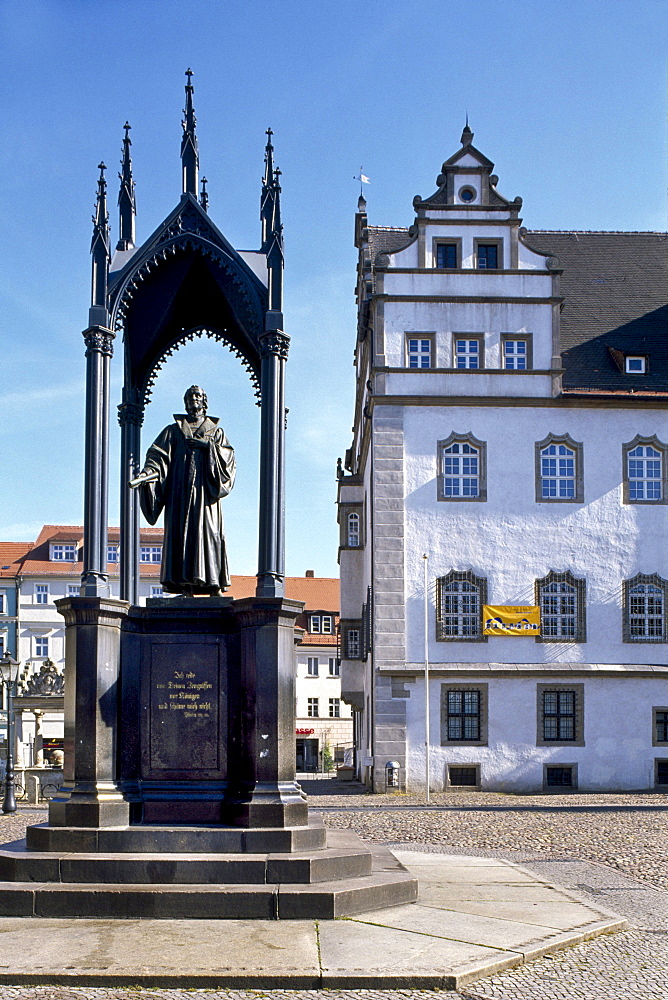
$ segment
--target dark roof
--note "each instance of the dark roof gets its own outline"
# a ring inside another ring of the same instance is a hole
[[[368,226],[368,237],[369,251],[372,264],[376,263],[376,258],[379,254],[386,253],[393,253],[402,248],[412,241],[408,228]]]
[[[648,232],[527,231],[524,240],[531,248],[556,256],[562,269],[561,292],[565,300],[561,315],[561,346],[565,372],[563,382],[564,390],[645,394],[668,394],[668,235]],[[648,355],[648,373],[642,375],[629,375],[622,371],[624,354]]]

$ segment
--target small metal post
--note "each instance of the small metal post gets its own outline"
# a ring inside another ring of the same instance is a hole
[[[5,782],[5,793],[2,805],[2,812],[6,814],[16,812],[17,808],[15,794],[14,755],[15,731],[14,704],[14,698],[19,665],[19,661],[14,660],[9,652],[6,652],[0,660],[0,668],[2,672],[2,681],[7,690],[7,744],[8,742]]]
[[[428,585],[428,554],[423,554],[424,564],[424,659],[425,681],[425,760],[426,804],[430,803],[430,708],[429,687],[430,683],[429,668],[429,649],[428,642],[429,638],[428,619],[429,602]]]

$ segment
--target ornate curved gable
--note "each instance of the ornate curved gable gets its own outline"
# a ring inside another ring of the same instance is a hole
[[[127,252],[119,253],[112,264],[109,280],[109,305],[112,329],[123,329],[126,361],[126,384],[136,388],[142,401],[146,402],[154,379],[164,359],[185,340],[202,333],[223,341],[240,357],[257,388],[259,384],[260,358],[259,338],[263,331],[268,302],[267,287],[215,226],[191,193],[182,195],[180,203],[143,245],[128,256]]]

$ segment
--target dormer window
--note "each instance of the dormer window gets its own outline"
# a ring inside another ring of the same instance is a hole
[[[310,620],[310,627],[309,631],[313,634],[333,634],[333,617],[330,615],[311,615]]]
[[[625,355],[625,372],[629,374],[645,374],[647,369],[646,362],[646,357],[639,355]]]
[[[51,544],[51,561],[63,561],[76,562],[77,554],[77,543]]]

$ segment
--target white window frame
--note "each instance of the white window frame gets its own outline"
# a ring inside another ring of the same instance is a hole
[[[434,346],[433,337],[421,334],[406,334],[406,368],[413,370],[426,370],[434,367],[433,357],[434,351]]]
[[[337,657],[328,657],[328,676],[337,678],[340,677],[340,665],[339,661]]]
[[[330,697],[329,700],[329,718],[341,718],[340,707],[340,698]]]
[[[40,605],[48,605],[50,596],[48,584],[35,584],[34,599],[34,603]]]
[[[646,356],[638,355],[625,355],[625,373],[630,374],[645,374],[647,369],[647,361]]]
[[[151,598],[156,598],[154,599],[165,597],[164,592],[162,586],[158,585],[152,585],[150,589],[150,594]]]
[[[575,643],[586,642],[586,581],[582,578],[577,578],[569,571],[562,572],[550,571],[544,578],[535,581],[535,604],[540,607],[541,635],[536,637],[536,641],[546,643]]]
[[[526,335],[516,334],[504,335],[501,340],[502,346],[502,366],[505,371],[527,371],[531,369],[531,338]],[[524,344],[524,352],[516,352],[514,346],[509,351],[509,345],[515,345]],[[523,364],[517,364],[513,362],[523,362]]]
[[[68,562],[77,562],[77,547],[76,543],[51,543],[51,561]]]
[[[623,445],[623,499],[625,504],[643,504],[652,505],[668,503],[668,447],[656,437],[644,437],[637,435],[632,441]],[[646,496],[649,489],[654,495],[650,497]],[[632,470],[631,462],[636,463]],[[650,449],[653,454],[646,454]],[[642,491],[642,496],[638,495]]]
[[[351,548],[356,548],[360,547],[361,537],[361,517],[359,511],[350,511],[347,515],[347,545]]]
[[[145,564],[157,564],[161,562],[162,550],[162,546],[146,545],[140,545],[140,563]],[[149,553],[149,558],[144,558],[144,553]]]
[[[107,544],[107,563],[115,564],[119,562],[119,545],[114,543]]]
[[[8,613],[7,610],[7,596],[6,591],[0,591],[0,615],[4,615]]]
[[[308,697],[307,700],[307,718],[319,718],[319,697]]]
[[[584,456],[582,443],[574,441],[569,435],[557,435],[551,434],[536,444],[536,503],[584,503]]]
[[[482,634],[482,606],[487,603],[487,579],[475,576],[471,571],[452,571],[444,577],[437,579],[437,632],[436,637],[438,641],[473,642],[487,641],[487,637]]]
[[[624,619],[623,630],[623,641],[630,643],[666,643],[668,639],[668,581],[657,575],[637,574],[634,578],[624,581],[623,604]]]
[[[49,657],[49,641],[50,637],[46,634],[41,636],[34,636],[35,659],[45,659]],[[40,652],[38,647],[43,645],[45,645],[45,651]]]
[[[484,341],[481,335],[457,334],[453,334],[453,368],[459,370],[473,370],[478,371],[484,369]],[[472,349],[472,345],[475,345],[475,350]]]
[[[67,584],[67,597],[76,597],[80,596],[81,586],[76,584]]]
[[[312,677],[319,677],[319,658],[316,656],[308,656],[307,659],[307,676]]]
[[[470,433],[465,434],[453,433],[448,438],[437,443],[438,457],[437,497],[439,501],[470,502],[485,502],[487,498],[486,483],[486,443],[479,440]],[[475,462],[475,471],[471,471],[471,462]]]
[[[325,614],[310,615],[310,624],[309,631],[313,634],[325,634],[329,635],[333,634],[333,616]]]

